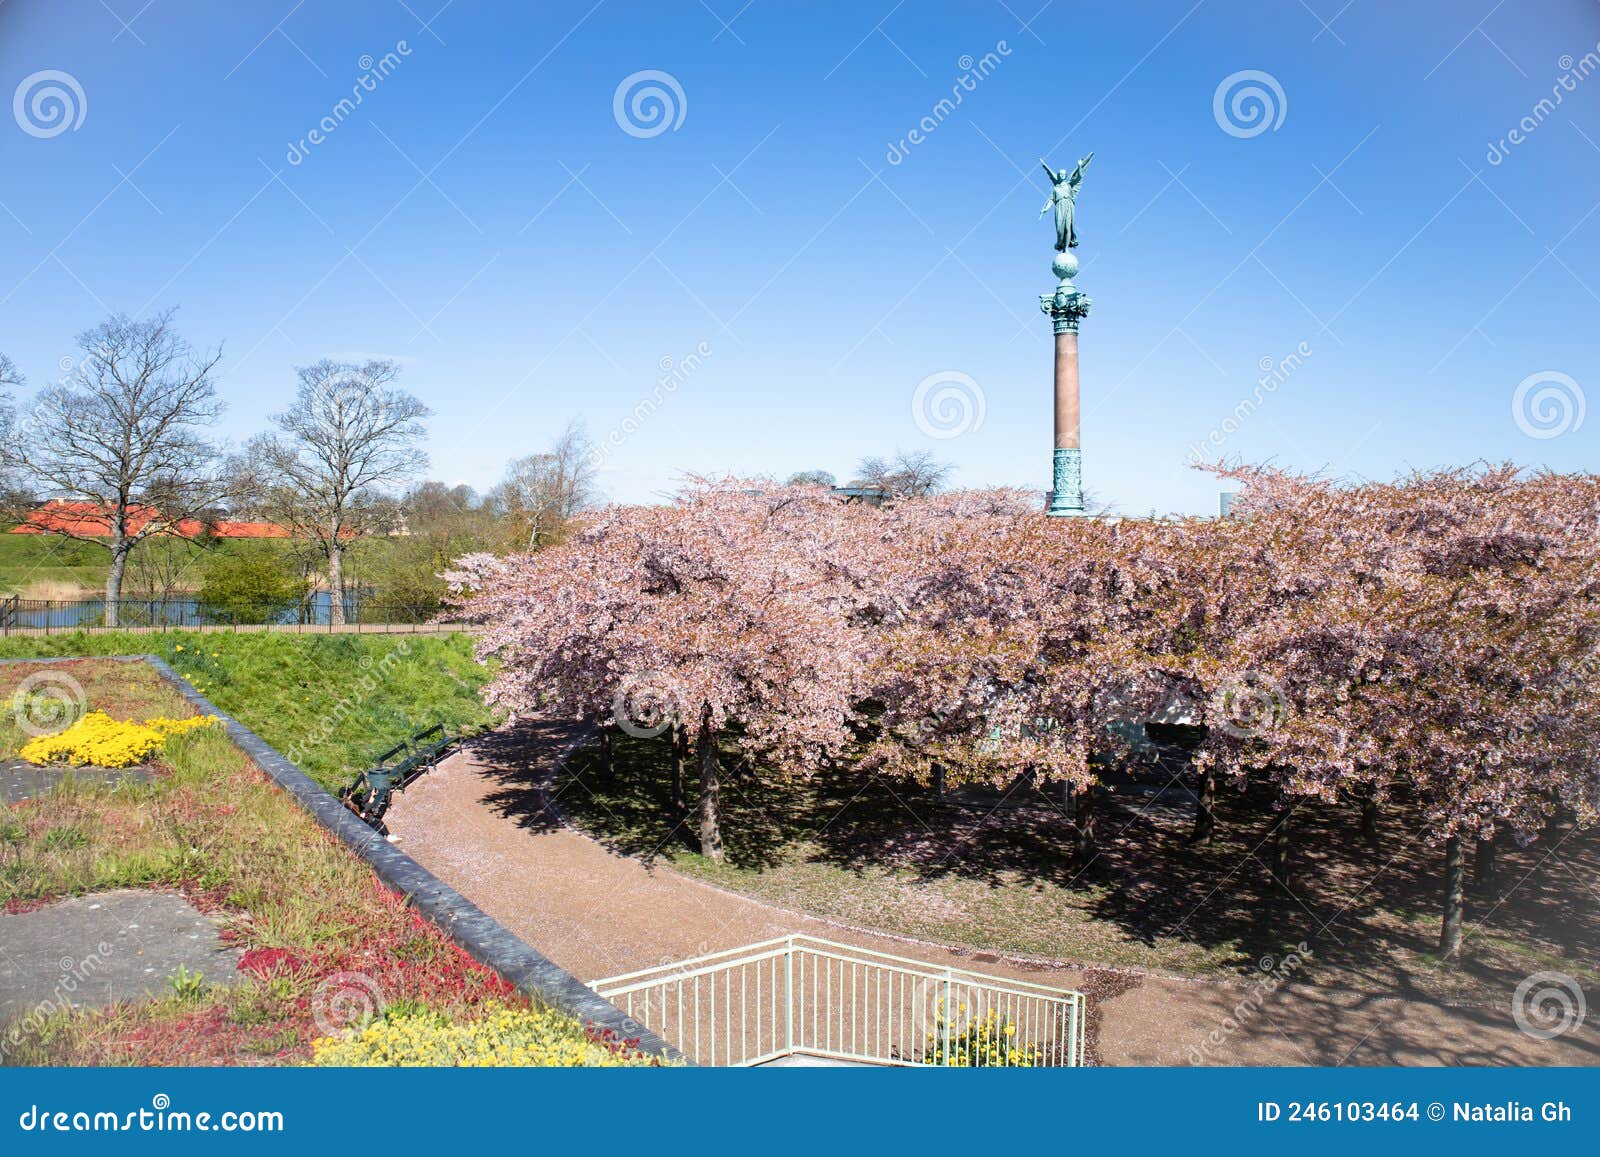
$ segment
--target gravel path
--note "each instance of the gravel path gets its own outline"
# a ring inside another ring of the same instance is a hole
[[[1600,1013],[1591,1013],[1589,1024],[1551,1041],[1538,1041],[1518,1031],[1508,1010],[1453,1009],[1421,1001],[1287,985],[1267,994],[1243,984],[1175,979],[1111,970],[1043,966],[850,929],[751,900],[615,853],[563,824],[545,806],[541,785],[580,733],[537,721],[497,734],[453,754],[397,798],[386,819],[401,848],[555,962],[587,981],[792,933],[804,933],[927,961],[1081,990],[1089,996],[1091,1056],[1108,1065],[1457,1064],[1600,1065]]]

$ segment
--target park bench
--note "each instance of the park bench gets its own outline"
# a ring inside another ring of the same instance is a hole
[[[341,800],[364,821],[381,833],[388,834],[383,818],[394,795],[434,766],[457,741],[447,733],[441,722],[413,735],[379,755],[374,766],[359,774],[355,782],[341,793]]]

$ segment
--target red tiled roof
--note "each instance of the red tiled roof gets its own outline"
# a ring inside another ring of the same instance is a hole
[[[285,528],[271,522],[219,520],[210,524],[210,534],[220,538],[242,538],[257,539],[290,537],[290,532]]]
[[[25,534],[66,533],[95,537],[108,537],[111,533],[111,518],[107,510],[99,504],[85,501],[52,500],[29,512],[23,523],[12,528],[11,533]],[[287,538],[290,532],[274,523],[219,520],[209,524],[209,530],[217,538]],[[153,508],[137,505],[129,508],[127,529],[130,534],[140,533],[158,514]],[[208,525],[196,519],[184,519],[165,530],[170,533],[189,538],[198,537],[207,531]]]

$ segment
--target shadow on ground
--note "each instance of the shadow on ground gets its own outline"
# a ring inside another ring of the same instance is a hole
[[[1025,785],[957,805],[914,783],[833,771],[800,781],[759,775],[732,750],[725,751],[724,832],[728,863],[710,872],[696,854],[696,818],[672,808],[668,742],[618,737],[608,772],[591,733],[573,725],[533,721],[478,741],[496,786],[485,801],[525,828],[540,830],[556,825],[545,800],[613,851],[650,863],[663,859],[737,889],[763,895],[761,881],[795,869],[836,872],[838,888],[949,891],[959,882],[964,904],[978,885],[984,905],[1005,906],[1012,897],[1045,898],[1083,922],[1113,925],[1122,940],[1161,954],[1184,944],[1205,947],[1219,972],[1254,983],[1303,942],[1311,955],[1286,981],[1299,1000],[1316,999],[1305,983],[1395,997],[1506,1006],[1519,981],[1540,970],[1566,971],[1592,990],[1600,976],[1600,908],[1591,882],[1600,878],[1600,843],[1595,834],[1557,826],[1529,848],[1502,847],[1496,885],[1469,893],[1465,947],[1460,963],[1444,965],[1435,957],[1442,854],[1419,837],[1415,812],[1398,804],[1380,818],[1376,839],[1361,836],[1357,808],[1304,804],[1294,813],[1290,895],[1274,896],[1268,876],[1270,797],[1227,791],[1219,798],[1217,838],[1206,848],[1190,844],[1187,818],[1167,807],[1137,811],[1138,799],[1101,809],[1099,853],[1085,863],[1074,857],[1075,828],[1056,795]],[[1079,941],[1080,923],[1064,921],[1051,955],[1121,964]],[[1386,1047],[1381,1031],[1359,1047],[1381,1054]]]

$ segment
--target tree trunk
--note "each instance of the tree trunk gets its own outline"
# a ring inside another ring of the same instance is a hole
[[[615,761],[613,735],[612,727],[604,726],[601,730],[600,770],[602,779],[608,783],[614,781],[615,775]]]
[[[1492,836],[1486,840],[1479,840],[1476,845],[1473,876],[1473,886],[1475,891],[1487,895],[1493,893],[1497,880],[1497,839]]]
[[[1379,835],[1378,824],[1380,809],[1375,791],[1369,791],[1362,801],[1360,826],[1362,835],[1369,841],[1377,841]]]
[[[1447,840],[1445,848],[1445,872],[1443,906],[1443,918],[1438,951],[1443,958],[1455,958],[1459,953],[1462,934],[1463,910],[1463,855],[1460,837],[1452,836]]]
[[[672,725],[669,733],[671,748],[671,803],[675,814],[681,816],[685,810],[684,769],[688,751],[688,739],[686,730],[681,723]]]
[[[1212,841],[1216,826],[1215,813],[1216,776],[1214,769],[1208,768],[1202,772],[1199,787],[1194,824],[1191,836],[1191,844],[1209,845]]]
[[[723,858],[719,811],[720,770],[716,736],[711,724],[711,710],[708,704],[703,710],[697,743],[697,758],[700,778],[699,821],[701,854],[719,863]]]
[[[329,612],[329,625],[335,627],[345,625],[345,610],[343,600],[343,547],[339,540],[339,532],[336,526],[328,551],[328,578],[330,605]]]
[[[116,627],[120,625],[120,604],[123,580],[129,549],[124,542],[118,541],[113,545],[106,583],[105,594],[104,625],[108,627]]]
[[[1077,791],[1075,806],[1075,821],[1077,832],[1077,857],[1081,865],[1080,870],[1088,865],[1097,855],[1097,834],[1096,787],[1091,785]]]
[[[1280,897],[1290,896],[1292,824],[1293,807],[1286,802],[1273,820],[1271,833],[1270,870],[1273,886],[1273,894]]]

